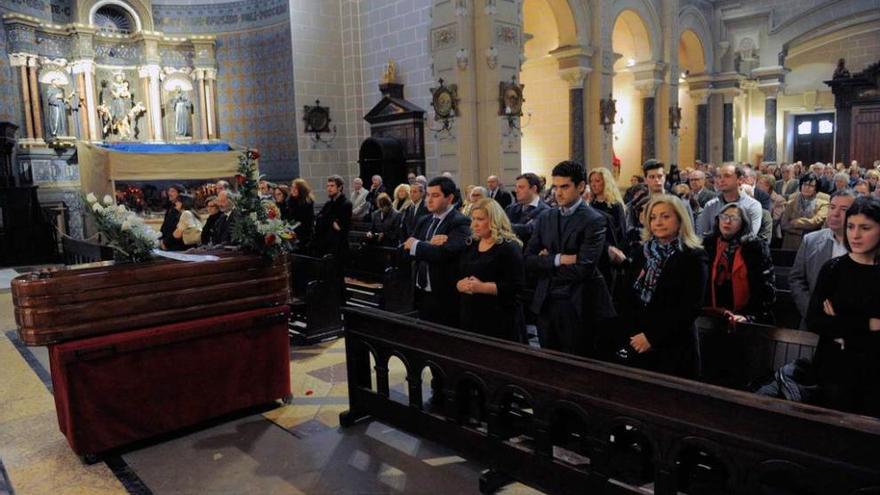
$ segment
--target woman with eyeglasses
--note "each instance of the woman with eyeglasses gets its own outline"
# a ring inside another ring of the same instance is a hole
[[[818,191],[819,179],[813,172],[803,175],[799,181],[799,193],[793,195],[786,205],[780,220],[780,224],[783,236],[782,249],[787,250],[798,250],[804,235],[822,228],[827,217],[829,201],[829,195]]]
[[[201,243],[204,245],[210,244],[212,239],[213,234],[216,228],[216,223],[222,214],[219,207],[216,196],[210,196],[206,202],[207,214],[208,214],[201,232]]]
[[[723,207],[716,217],[712,232],[704,237],[703,243],[710,265],[706,305],[716,309],[732,322],[752,322],[766,324],[774,324],[773,306],[775,302],[775,279],[774,268],[768,244],[751,233],[749,215],[736,203],[729,203]]]

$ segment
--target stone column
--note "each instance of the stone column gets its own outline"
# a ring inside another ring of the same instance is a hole
[[[587,166],[585,137],[586,121],[584,96],[585,92],[584,86],[586,79],[591,71],[590,67],[575,67],[571,68],[560,69],[560,76],[569,83],[570,87],[569,91],[570,141],[569,154],[571,158]]]
[[[31,106],[31,111],[33,116],[34,126],[34,138],[39,141],[43,139],[43,125],[41,103],[37,74],[38,66],[38,59],[35,57],[28,57],[27,68],[29,83]]]
[[[733,96],[725,94],[723,98],[722,140],[722,160],[725,162],[734,161],[733,126]]]
[[[708,117],[709,115],[707,103],[701,103],[696,106],[697,118],[696,140],[695,145],[695,158],[705,163],[709,162],[708,143]]]
[[[214,139],[217,137],[216,122],[215,117],[216,113],[215,108],[216,108],[214,88],[214,83],[216,80],[216,69],[210,68],[205,69],[205,78],[204,82],[205,88],[205,101],[206,115],[208,134],[208,139]]]
[[[206,102],[205,79],[205,69],[196,69],[195,73],[197,78],[196,82],[199,96],[199,110],[201,125],[201,133],[203,140],[207,141],[210,137],[208,131],[207,109]]]
[[[139,77],[147,81],[148,94],[146,94],[144,99],[146,102],[148,118],[148,122],[152,124],[151,128],[151,132],[154,141],[164,141],[164,137],[161,113],[162,107],[159,76],[160,74],[160,66],[153,64],[141,66],[138,70]]]
[[[754,69],[751,74],[757,78],[757,88],[761,90],[765,97],[765,131],[763,147],[764,161],[778,163],[777,116],[777,96],[784,88],[784,78],[788,70],[782,66],[769,66]]]
[[[88,122],[88,138],[82,137],[92,141],[98,141],[102,139],[102,134],[99,130],[99,124],[100,120],[97,111],[97,103],[95,87],[95,64],[93,60],[87,59],[83,59],[73,62],[72,69],[74,74],[80,74],[84,80],[85,107],[84,112],[87,116]]]
[[[27,67],[27,62],[28,56],[21,54],[10,54],[10,63],[12,67],[19,67],[20,86],[22,93],[22,105],[25,115],[25,139],[30,140],[34,139],[33,117],[31,108],[29,82]]]
[[[656,101],[657,91],[663,82],[664,65],[660,63],[649,62],[635,65],[629,68],[634,76],[634,87],[642,95],[642,148],[641,152],[642,162],[648,159],[658,157],[657,146],[657,122]]]
[[[83,103],[79,105],[78,116],[80,120],[79,132],[77,136],[78,139],[87,140],[89,132],[89,112],[84,102],[86,93],[85,84],[85,79],[83,74],[79,73],[80,74],[73,74],[76,80],[77,98]]]

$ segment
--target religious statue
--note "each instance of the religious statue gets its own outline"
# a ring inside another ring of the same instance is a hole
[[[67,113],[71,100],[75,96],[75,92],[65,97],[64,90],[61,85],[62,81],[56,78],[52,81],[50,86],[46,92],[46,97],[48,105],[48,116],[47,120],[48,134],[51,138],[67,137],[68,133]]]
[[[115,135],[121,140],[132,140],[135,136],[137,118],[147,110],[141,102],[133,102],[129,82],[120,71],[114,75],[112,82],[102,81],[101,104],[96,108],[103,122],[103,134],[105,138]]]
[[[616,101],[610,93],[609,98],[600,100],[600,125],[601,123],[607,132],[613,124],[616,117]]]
[[[841,57],[838,61],[837,66],[833,74],[833,79],[844,78],[851,77],[851,74],[845,66],[845,59]]]
[[[174,113],[175,119],[175,138],[181,138],[192,137],[191,118],[194,108],[193,104],[178,86],[174,97],[170,101],[170,106]]]
[[[682,111],[681,107],[677,106],[670,106],[668,110],[669,124],[669,128],[673,135],[678,135],[679,130],[682,117]]]
[[[381,81],[382,84],[393,84],[397,82],[397,68],[396,64],[393,59],[389,59],[388,63],[385,65],[383,75]]]

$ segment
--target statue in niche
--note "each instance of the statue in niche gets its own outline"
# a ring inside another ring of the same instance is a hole
[[[851,74],[845,66],[845,59],[841,57],[838,61],[837,66],[833,74],[833,79],[844,78],[851,77]]]
[[[61,78],[52,80],[50,87],[46,90],[46,96],[48,107],[48,116],[47,121],[48,135],[52,138],[68,137],[67,113],[70,106],[71,99],[76,95],[72,92],[69,96],[65,96]]]
[[[389,59],[388,63],[385,65],[383,75],[381,81],[382,84],[393,84],[397,82],[397,68],[396,64],[393,59]]]
[[[192,137],[191,115],[193,114],[194,108],[193,104],[183,92],[181,88],[177,87],[175,95],[170,101],[170,106],[174,113],[175,119],[175,138],[183,138]]]
[[[137,134],[136,122],[138,117],[147,111],[142,102],[133,102],[129,81],[119,72],[114,75],[112,82],[102,81],[101,102],[97,109],[103,124],[103,134],[105,138],[116,137],[120,140],[133,140]]]

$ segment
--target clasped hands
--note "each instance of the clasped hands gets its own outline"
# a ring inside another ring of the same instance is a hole
[[[560,265],[573,265],[577,263],[577,255],[573,254],[560,254]],[[545,248],[539,252],[539,256],[549,256],[550,254],[548,250]]]
[[[448,240],[448,236],[440,234],[438,235],[434,235],[429,242],[431,245],[440,246],[444,245]],[[404,250],[409,251],[411,250],[413,245],[420,241],[414,237],[410,237],[404,242],[403,246]]]
[[[483,282],[477,278],[473,276],[469,276],[458,281],[456,285],[456,289],[461,293],[470,294],[474,294],[475,292],[479,292],[480,286]]]
[[[826,298],[823,302],[823,310],[826,315],[831,316],[836,316],[836,313],[830,300]],[[869,318],[869,330],[874,332],[880,331],[880,318]]]

